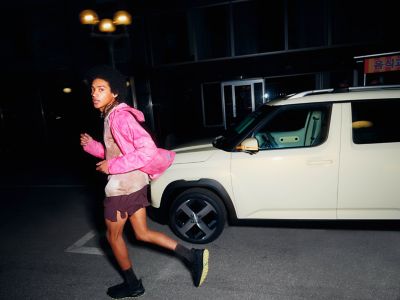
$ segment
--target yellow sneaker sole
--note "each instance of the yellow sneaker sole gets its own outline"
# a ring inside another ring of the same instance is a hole
[[[200,287],[205,280],[208,274],[208,270],[209,266],[208,265],[209,257],[209,253],[208,249],[205,249],[203,253],[203,269],[199,284]]]

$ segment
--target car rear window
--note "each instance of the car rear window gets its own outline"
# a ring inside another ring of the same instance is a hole
[[[399,119],[400,107],[400,99],[392,99],[388,100],[352,102],[352,122],[353,142],[357,144],[384,143],[400,142],[400,123]]]

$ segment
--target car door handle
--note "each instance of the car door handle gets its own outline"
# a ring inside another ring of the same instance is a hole
[[[308,160],[307,163],[309,165],[328,165],[333,163],[333,160]]]

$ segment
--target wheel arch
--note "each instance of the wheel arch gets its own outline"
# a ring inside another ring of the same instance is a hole
[[[227,219],[228,223],[234,223],[237,221],[237,217],[236,212],[234,208],[233,203],[229,195],[226,191],[224,187],[216,180],[203,178],[199,180],[193,181],[179,180],[172,182],[168,184],[164,191],[162,195],[160,210],[163,212],[163,217],[167,221],[169,208],[170,208],[174,199],[181,193],[191,188],[204,188],[210,191],[215,193],[222,201],[227,213]]]

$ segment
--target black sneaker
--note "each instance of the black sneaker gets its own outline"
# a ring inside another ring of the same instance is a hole
[[[206,249],[191,249],[194,258],[192,266],[192,273],[195,287],[199,287],[203,283],[206,278],[208,273],[208,269],[209,251]]]
[[[123,282],[123,283],[115,285],[109,288],[108,287],[107,294],[114,294],[119,290],[125,287],[126,283],[127,282]]]
[[[138,297],[144,294],[145,290],[142,284],[141,280],[139,280],[137,286],[133,286],[133,287],[129,285],[125,282],[111,287],[107,290],[107,295],[114,299],[128,299]]]

